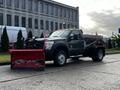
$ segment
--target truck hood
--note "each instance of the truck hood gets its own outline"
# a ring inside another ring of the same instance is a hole
[[[48,41],[56,41],[63,40],[67,40],[65,38],[59,37],[50,37],[52,38],[47,38]]]
[[[49,37],[51,38],[46,38],[46,41],[56,41],[67,40],[65,38],[59,37]],[[37,41],[44,41],[44,38],[36,38],[38,39],[34,39]]]

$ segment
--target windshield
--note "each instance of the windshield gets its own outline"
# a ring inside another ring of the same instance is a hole
[[[56,31],[51,34],[50,37],[65,37],[63,38],[67,37],[70,31],[66,30],[58,30],[60,31]]]

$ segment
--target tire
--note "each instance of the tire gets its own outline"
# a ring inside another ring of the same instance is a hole
[[[55,56],[54,63],[56,66],[64,66],[66,63],[67,55],[66,57],[66,52],[64,51],[60,51],[58,52],[57,52]]]
[[[100,48],[96,49],[95,48],[94,55],[92,56],[92,60],[95,62],[101,62],[103,60],[104,54],[104,50]]]

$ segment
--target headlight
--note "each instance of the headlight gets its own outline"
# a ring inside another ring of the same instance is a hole
[[[51,49],[52,45],[53,47],[54,42],[52,41],[50,42],[46,42],[46,49]]]

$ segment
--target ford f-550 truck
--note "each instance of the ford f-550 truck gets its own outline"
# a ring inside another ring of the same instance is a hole
[[[67,57],[68,58],[77,59],[81,56],[86,57],[91,57],[93,61],[99,62],[103,60],[103,58],[105,55],[105,47],[104,43],[101,38],[94,38],[86,37],[84,36],[82,31],[81,30],[71,29],[67,29],[63,30],[58,30],[52,33],[49,37],[50,38],[46,38],[45,47],[45,54],[46,60],[54,60],[54,64],[58,66],[62,66],[66,64]],[[43,39],[35,39],[34,41],[34,45],[32,46],[36,47],[40,45],[39,43],[43,42]]]

